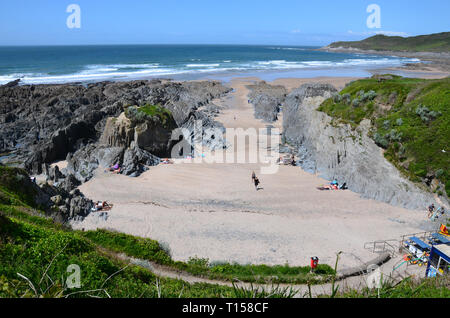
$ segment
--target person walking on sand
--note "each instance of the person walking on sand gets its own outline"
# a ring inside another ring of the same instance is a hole
[[[258,186],[260,182],[258,178],[255,176],[254,181],[255,189],[258,190]]]
[[[252,180],[253,184],[256,177],[256,175],[254,171],[252,173]]]

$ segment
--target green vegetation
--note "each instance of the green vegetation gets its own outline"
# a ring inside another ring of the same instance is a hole
[[[375,288],[371,289],[366,287],[361,290],[352,290],[339,293],[334,297],[341,298],[450,298],[450,276],[439,276],[434,278],[423,278],[418,280],[414,280],[409,277],[397,283],[387,280],[382,283],[379,290]],[[330,297],[325,295],[324,297]]]
[[[27,173],[21,169],[15,168],[8,168],[4,166],[0,166],[0,204],[14,204],[21,203],[33,206],[35,205],[34,198],[36,194],[36,190],[31,185],[23,181],[29,180]],[[17,189],[21,189],[21,191],[17,191]]]
[[[125,108],[125,113],[126,117],[137,123],[141,123],[142,122],[151,120],[155,122],[160,123],[167,128],[171,128],[176,127],[176,124],[172,114],[169,110],[159,105],[154,105],[146,104],[142,106],[129,106]]]
[[[235,289],[227,287],[200,283],[194,284],[188,284],[180,280],[160,278],[149,271],[140,267],[127,264],[101,250],[94,244],[78,233],[54,224],[49,220],[40,223],[38,216],[30,216],[24,217],[16,207],[8,210],[9,217],[0,213],[0,297],[152,297],[235,297]],[[71,273],[66,270],[70,264],[77,264],[81,270],[81,289],[71,289],[66,286],[66,280]]]
[[[439,194],[446,194],[450,197],[450,110],[448,106],[450,102],[450,78],[434,80],[415,79],[389,75],[384,75],[356,81],[351,83],[337,95],[325,101],[318,109],[326,113],[336,121],[349,124],[355,129],[363,119],[370,119],[373,128],[371,136],[378,145],[385,149],[385,157],[390,161],[411,180],[415,182],[422,182],[428,186],[432,186],[431,179],[438,179],[440,184],[428,189]]]
[[[239,280],[239,281],[259,283],[304,283],[308,282],[315,283],[319,283],[329,281],[335,272],[331,267],[325,264],[319,265],[315,273],[311,275],[309,266],[299,267],[291,267],[287,265],[270,266],[264,265],[246,265],[223,263],[215,263],[211,264],[208,259],[198,258],[192,258],[187,262],[173,261],[168,252],[164,250],[158,242],[150,239],[138,238],[130,235],[102,230],[88,231],[82,234],[94,243],[119,253],[124,253],[129,256],[154,262],[163,265],[169,266],[194,275],[211,279],[215,279],[229,281]]]
[[[450,52],[450,32],[444,32],[435,34],[416,36],[412,37],[388,36],[380,34],[361,41],[335,42],[328,46],[332,48],[355,48],[363,50],[390,51],[424,52]]]

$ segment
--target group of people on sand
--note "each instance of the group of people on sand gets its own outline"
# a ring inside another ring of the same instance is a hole
[[[277,161],[278,164],[280,164],[296,166],[296,162],[295,157],[293,154],[289,157],[291,158],[283,157],[279,157],[279,159]]]
[[[113,207],[105,201],[98,201],[91,210],[94,212],[104,210],[102,211],[109,210]]]
[[[340,186],[337,180],[332,180],[329,185],[322,186],[317,188],[317,189],[322,190],[347,190],[348,188],[346,183],[344,183],[341,185]]]
[[[440,217],[441,216],[445,214],[445,210],[443,206],[442,206],[438,209],[437,210],[435,206],[433,202],[429,207],[428,205],[428,213],[427,217],[433,221]]]

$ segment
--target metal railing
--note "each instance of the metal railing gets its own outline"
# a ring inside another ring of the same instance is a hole
[[[386,240],[380,241],[368,242],[364,244],[364,248],[370,250],[374,253],[378,253],[389,252],[391,256],[395,256],[398,250],[398,248],[394,246],[399,243],[399,241],[394,239],[390,240]]]

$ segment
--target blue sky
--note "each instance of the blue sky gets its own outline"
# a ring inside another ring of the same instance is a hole
[[[325,45],[336,40],[359,40],[379,32],[405,36],[450,31],[450,0],[429,0],[425,1],[411,0],[280,0],[276,1],[254,0],[99,0],[20,0],[8,1],[2,0],[0,4],[0,45],[64,45],[87,44],[184,44],[188,43],[201,44],[267,44],[290,45]],[[67,16],[66,9],[69,4],[78,4],[81,9],[81,29],[69,29],[66,24]],[[381,29],[371,29],[367,27],[366,22],[368,15],[366,9],[369,4],[378,4],[381,9]]]

